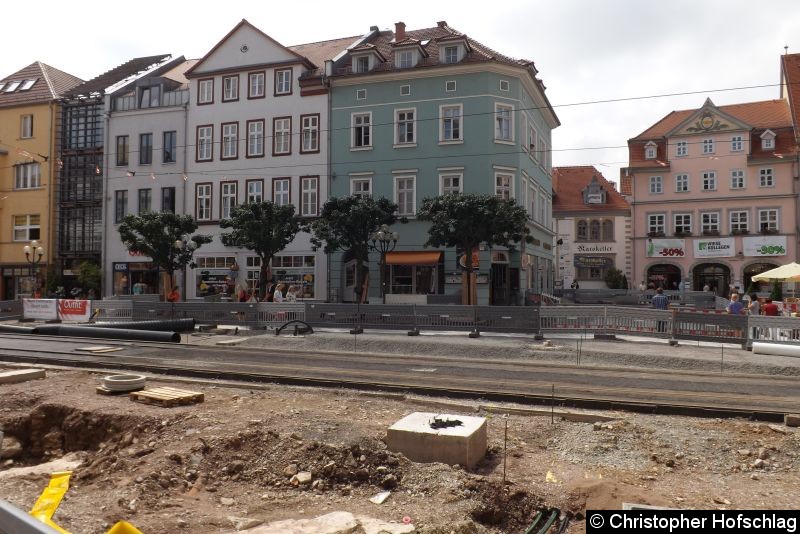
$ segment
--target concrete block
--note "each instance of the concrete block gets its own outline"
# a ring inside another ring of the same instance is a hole
[[[418,462],[441,462],[450,465],[459,464],[471,469],[484,457],[487,449],[487,419],[482,417],[437,413],[415,412],[394,423],[387,431],[387,446],[390,450],[403,453],[410,460]],[[462,425],[436,429],[429,425],[435,419],[461,421]]]
[[[800,414],[785,414],[785,425],[791,427],[800,427]]]
[[[46,373],[44,369],[24,369],[22,370],[16,370],[0,372],[0,384],[6,384],[23,382],[36,379],[42,379],[46,377]]]

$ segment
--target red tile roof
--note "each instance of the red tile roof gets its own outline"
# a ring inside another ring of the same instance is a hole
[[[48,102],[58,98],[77,85],[83,83],[81,79],[37,61],[7,77],[0,80],[0,84],[4,86],[0,93],[0,107],[8,107]],[[20,90],[19,86],[14,92],[8,92],[4,90],[10,82],[22,82],[26,80],[36,80],[28,90]]]
[[[323,68],[326,60],[331,60],[359,40],[363,36],[353,36],[351,37],[339,38],[325,41],[289,46],[287,48],[300,55],[304,56],[320,69]]]
[[[632,185],[633,183],[632,176],[626,174],[623,169],[621,169],[620,176],[620,191],[623,196],[632,196]]]
[[[593,166],[569,166],[553,168],[552,176],[555,195],[553,202],[553,211],[555,215],[561,212],[589,211],[593,212],[614,211],[630,211],[630,205],[615,188],[614,184],[610,182]],[[585,204],[583,196],[583,190],[591,181],[593,176],[597,177],[599,183],[603,186],[606,193],[606,203],[601,205],[593,204]]]
[[[796,137],[800,138],[800,54],[786,54],[781,57],[782,72],[783,76],[782,83],[787,84],[782,89],[782,96],[785,96],[789,104],[791,113],[793,119]]]

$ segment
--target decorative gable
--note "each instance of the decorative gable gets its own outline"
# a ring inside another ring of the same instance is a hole
[[[454,35],[437,39],[439,50],[439,63],[448,64],[452,64],[460,62],[471,49],[468,39],[463,35]]]
[[[656,159],[657,155],[657,144],[653,141],[649,141],[645,146],[645,159]]]
[[[590,205],[606,204],[607,200],[607,193],[604,187],[600,184],[596,175],[593,175],[589,184],[584,188],[582,192],[584,203]]]
[[[776,134],[771,130],[767,129],[760,135],[762,147],[762,150],[773,150],[775,147],[775,142]]]
[[[703,106],[692,114],[666,135],[668,137],[679,135],[704,134],[725,131],[750,130],[751,126],[720,110],[714,104],[709,98],[705,102]]]

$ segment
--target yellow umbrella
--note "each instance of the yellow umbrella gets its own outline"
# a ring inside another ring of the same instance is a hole
[[[794,262],[769,270],[752,277],[753,282],[754,281],[789,280],[790,281],[800,280],[800,264]]]

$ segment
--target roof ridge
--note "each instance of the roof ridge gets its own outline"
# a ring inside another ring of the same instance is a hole
[[[323,43],[330,43],[336,41],[353,39],[357,39],[363,37],[362,35],[358,35],[351,37],[343,37],[323,40],[305,43],[301,43],[285,46],[288,48],[298,47],[311,45]]]
[[[45,79],[51,94],[52,98],[58,98],[58,95],[57,95],[51,79],[47,70],[43,67],[46,65],[41,62],[37,60],[36,63],[42,73],[42,74]]]

